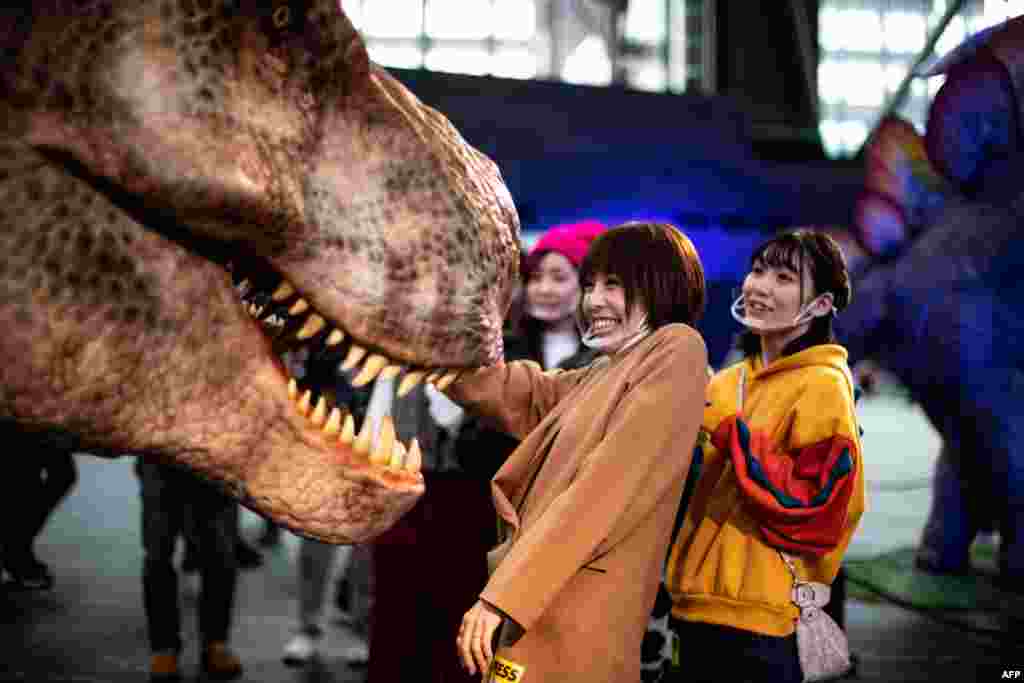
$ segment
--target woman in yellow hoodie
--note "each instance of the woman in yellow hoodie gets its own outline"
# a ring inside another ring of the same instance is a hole
[[[850,302],[852,288],[839,246],[824,233],[801,229],[773,237],[756,250],[732,314],[746,329],[740,340],[742,360],[716,374],[709,385],[702,430],[706,436],[702,471],[670,555],[665,581],[672,597],[672,625],[680,640],[680,673],[685,681],[761,681],[801,683],[802,677],[795,636],[797,609],[790,601],[793,578],[780,551],[791,558],[800,580],[831,584],[864,509],[864,483],[853,383],[845,349],[835,342],[831,319]]]

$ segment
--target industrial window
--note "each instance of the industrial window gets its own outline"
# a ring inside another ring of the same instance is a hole
[[[834,157],[850,156],[857,153],[880,118],[894,100],[907,75],[944,19],[949,19],[923,66],[927,66],[972,34],[1024,12],[1024,0],[971,0],[961,3],[950,0],[822,0],[818,17],[820,55],[818,75],[820,111],[820,131],[827,154]],[[902,100],[893,112],[906,118],[922,132],[926,120],[929,101],[944,81],[940,75],[927,79],[913,78]]]
[[[709,52],[705,42],[711,31],[704,24],[714,0],[629,0],[624,12],[614,9],[618,3],[599,0],[373,0],[342,0],[341,4],[366,41],[371,58],[382,65],[524,79],[544,79],[594,85],[617,84],[644,91],[679,92],[690,89],[711,90],[704,58]]]

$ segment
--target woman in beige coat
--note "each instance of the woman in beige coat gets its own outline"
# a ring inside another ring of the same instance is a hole
[[[583,291],[579,311],[583,342],[603,355],[583,370],[544,372],[531,361],[501,363],[464,376],[447,390],[450,397],[523,441],[492,479],[493,499],[502,523],[504,541],[490,555],[496,566],[477,603],[465,614],[456,643],[465,668],[471,673],[487,671],[490,680],[533,683],[559,681],[638,681],[641,643],[662,574],[665,553],[701,421],[707,377],[707,353],[702,339],[692,326],[702,311],[705,291],[702,265],[690,240],[672,225],[657,223],[628,223],[601,234],[592,244],[579,270]]]

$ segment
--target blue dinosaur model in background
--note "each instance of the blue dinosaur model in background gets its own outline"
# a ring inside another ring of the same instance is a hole
[[[935,474],[933,503],[917,556],[917,567],[938,573],[963,573],[969,569],[969,548],[979,531],[999,529],[1001,541],[998,562],[1002,586],[1024,592],[1024,277],[1024,152],[1024,17],[1018,17],[969,39],[923,75],[945,74],[946,80],[933,99],[923,136],[908,123],[893,116],[884,121],[866,149],[865,189],[858,204],[855,237],[867,259],[855,266],[855,300],[837,321],[838,332],[854,362],[869,358],[898,376],[945,441]]]

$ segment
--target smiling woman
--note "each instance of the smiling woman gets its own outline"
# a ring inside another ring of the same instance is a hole
[[[742,360],[715,374],[709,386],[703,426],[710,438],[702,443],[702,468],[666,570],[666,584],[672,596],[672,625],[680,641],[680,666],[688,681],[720,681],[723,662],[728,661],[730,679],[798,683],[806,678],[793,627],[801,613],[792,602],[795,580],[819,585],[826,597],[864,509],[864,483],[852,377],[845,348],[835,343],[831,320],[852,298],[849,277],[839,246],[823,232],[800,230],[776,236],[756,249],[733,314],[746,328],[741,339]]]
[[[490,554],[493,573],[475,605],[466,613],[456,643],[467,671],[524,672],[534,681],[640,680],[640,647],[662,575],[665,550],[689,467],[704,401],[707,361],[704,342],[693,327],[704,308],[704,270],[690,240],[673,226],[659,223],[630,223],[605,231],[593,241],[579,268],[585,292],[579,313],[588,341],[601,355],[586,368],[545,371],[534,361],[502,362],[459,377],[446,392],[469,411],[483,415],[522,441],[491,481],[495,506],[501,519],[500,543]]]

